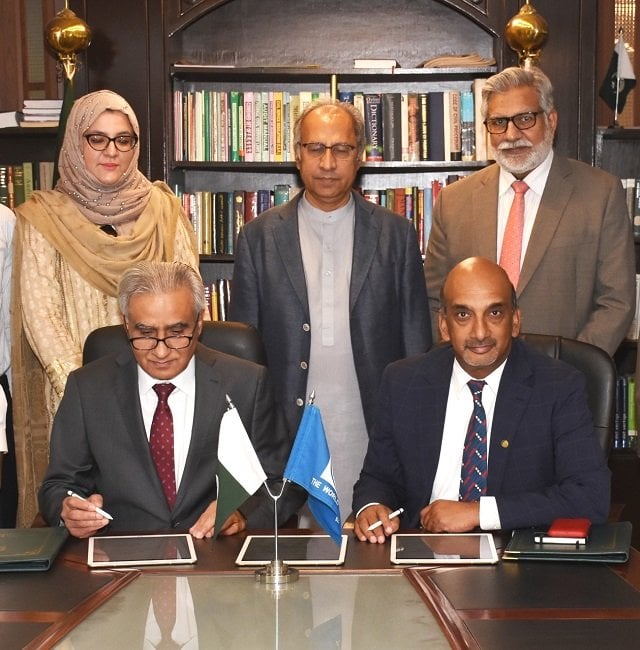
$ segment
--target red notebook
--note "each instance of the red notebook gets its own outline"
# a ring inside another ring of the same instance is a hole
[[[591,521],[585,518],[560,518],[553,521],[546,534],[548,537],[574,537],[578,538],[582,537],[586,538],[588,536],[591,525]]]

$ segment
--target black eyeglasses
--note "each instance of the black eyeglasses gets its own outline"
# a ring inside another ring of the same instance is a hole
[[[155,349],[161,341],[168,348],[174,350],[178,350],[186,348],[190,345],[194,335],[174,335],[162,338],[147,336],[129,338],[129,342],[134,349],[142,351],[149,351]]]
[[[537,116],[545,112],[541,110],[521,113],[508,117],[501,117],[489,118],[484,121],[484,124],[490,134],[500,134],[505,133],[511,121],[518,130],[526,130],[535,126],[537,121]]]
[[[356,146],[346,143],[337,143],[329,146],[319,142],[308,142],[306,143],[299,143],[301,147],[303,147],[308,155],[313,158],[320,158],[324,155],[326,150],[330,150],[334,158],[341,160],[345,160],[350,158],[356,149]]]
[[[91,148],[97,151],[102,151],[106,150],[112,141],[117,150],[121,152],[127,152],[133,149],[136,145],[138,141],[138,137],[133,134],[119,135],[115,137],[111,138],[104,134],[98,133],[88,133],[83,136]]]

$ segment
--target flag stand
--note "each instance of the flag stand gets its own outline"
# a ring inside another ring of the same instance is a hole
[[[282,495],[287,482],[288,481],[284,480],[279,494],[274,495],[269,488],[266,481],[264,485],[269,495],[272,499],[274,503],[274,559],[265,567],[256,570],[255,575],[256,581],[265,584],[273,586],[278,586],[296,582],[299,578],[299,571],[279,559],[278,554],[278,525],[277,504]]]

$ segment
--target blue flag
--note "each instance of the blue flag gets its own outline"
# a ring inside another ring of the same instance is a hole
[[[305,408],[284,474],[284,479],[297,483],[309,493],[308,504],[312,514],[337,544],[341,544],[341,525],[339,504],[331,467],[331,459],[319,409],[314,404],[307,404]]]

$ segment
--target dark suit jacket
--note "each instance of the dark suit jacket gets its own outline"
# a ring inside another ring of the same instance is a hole
[[[416,232],[409,221],[367,201],[354,192],[355,206],[354,246],[350,290],[350,317],[351,341],[366,423],[369,431],[372,427],[376,395],[384,367],[392,361],[427,350],[432,345],[426,292]],[[246,225],[240,233],[236,249],[230,318],[256,326],[261,333],[265,344],[269,368],[278,401],[282,406],[290,429],[296,432],[306,400],[307,365],[310,353],[310,320],[307,291],[299,240],[297,212],[300,195],[290,202],[267,211]]]
[[[635,262],[632,232],[623,190],[619,179],[603,171],[555,154],[523,262],[517,293],[522,315],[523,332],[558,335],[581,340],[597,345],[612,355],[626,334],[634,313],[635,297]],[[434,210],[433,221],[425,263],[425,272],[430,300],[435,303],[432,313],[434,331],[437,335],[436,311],[441,287],[448,272],[460,261],[473,255],[497,261],[497,216],[499,165],[492,165],[447,187],[441,192]]]
[[[515,339],[501,379],[494,412],[490,443],[487,494],[496,497],[501,524],[504,529],[550,524],[555,517],[587,517],[597,524],[606,520],[610,503],[610,475],[593,427],[586,399],[584,378],[580,373],[562,362],[541,355]],[[419,511],[429,503],[438,464],[454,354],[448,343],[426,354],[394,363],[385,371],[380,392],[378,418],[371,437],[361,476],[354,489],[354,512],[371,502],[382,503],[394,509],[405,506],[402,525],[413,527],[419,525]]]
[[[60,519],[61,505],[69,488],[87,496],[97,492],[104,496],[104,507],[114,518],[108,529],[135,531],[148,530],[189,529],[216,496],[217,451],[220,422],[226,409],[226,393],[230,396],[250,437],[267,475],[280,478],[290,450],[291,439],[276,411],[265,367],[215,351],[198,344],[196,351],[196,393],[193,428],[187,459],[173,510],[169,510],[150,452],[139,400],[136,362],[130,350],[102,358],[71,373],[53,424],[49,467],[39,493],[39,506],[48,524],[57,525]],[[258,496],[243,508],[251,527],[273,527],[271,498]],[[293,513],[279,507],[283,521]]]

